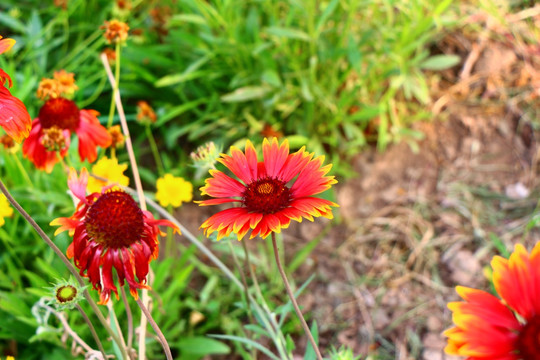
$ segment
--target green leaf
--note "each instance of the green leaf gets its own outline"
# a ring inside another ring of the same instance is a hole
[[[317,358],[311,342],[308,341],[305,354],[304,356],[304,360],[313,360]],[[311,329],[311,333],[314,339],[316,344],[318,345],[318,329],[316,321],[313,321],[313,323]]]
[[[255,348],[260,351],[266,355],[271,359],[276,360],[281,360],[276,356],[269,350],[260,344],[252,340],[245,338],[237,336],[227,335],[209,335],[210,337],[227,340],[235,341],[247,344],[254,348]]]
[[[454,55],[436,55],[427,59],[420,64],[420,68],[426,70],[442,70],[453,67],[458,64],[461,60],[460,56]]]
[[[269,93],[272,89],[268,86],[246,86],[237,89],[230,93],[221,96],[221,100],[224,102],[234,103],[235,102],[243,102],[262,98]]]
[[[325,9],[324,11],[319,18],[319,19],[316,26],[316,32],[319,34],[322,28],[328,19],[335,10],[336,9],[338,4],[339,4],[339,0],[332,0]]]
[[[300,30],[292,28],[278,27],[274,26],[272,27],[268,27],[264,29],[267,34],[285,38],[299,40],[308,42],[311,41],[310,36],[306,33]]]
[[[180,340],[176,344],[183,354],[187,354],[197,356],[203,356],[213,354],[230,354],[230,348],[225,344],[219,341],[204,337],[198,336],[196,337],[187,337]]]

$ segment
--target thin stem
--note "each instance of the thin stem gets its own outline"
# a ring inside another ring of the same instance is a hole
[[[120,45],[121,44],[117,43],[115,49],[116,60],[115,61],[115,82],[110,84],[113,85],[113,95],[111,99],[110,109],[108,118],[107,127],[110,128],[113,122],[116,101],[115,100],[117,92],[118,94],[120,75]]]
[[[122,343],[122,346],[127,349],[126,343],[121,330],[114,308],[112,304],[112,301],[108,301],[106,305],[109,311],[109,317],[111,321],[114,325],[114,328],[117,329],[119,338]],[[131,356],[128,355],[126,359],[131,359]]]
[[[121,296],[125,307],[128,325],[128,340],[127,345],[129,350],[132,346],[133,338],[133,317],[126,294],[125,290],[123,286],[120,287],[121,291]]]
[[[34,220],[18,203],[11,195],[1,180],[0,181],[0,190],[6,197],[11,204],[25,219],[36,231],[45,242],[60,258],[65,265],[81,286],[85,285],[84,281],[72,264],[57,246],[51,240]],[[123,355],[127,360],[127,353],[125,348],[123,348],[119,338],[110,327],[97,305],[90,295],[87,289],[84,289],[83,294],[101,323],[119,347]]]
[[[318,360],[323,360],[322,356],[319,349],[303,316],[296,301],[294,294],[290,286],[280,260],[276,238],[275,234],[276,233],[272,232],[272,241],[275,258],[278,269],[282,278],[288,295],[292,303],[296,313],[309,340],[316,354]]]
[[[78,309],[89,328],[96,343],[99,349],[102,354],[104,359],[107,359],[107,356],[102,344],[92,323],[88,317],[85,312],[80,306],[81,305],[77,304],[74,306]]]
[[[58,312],[51,307],[43,304],[39,305],[56,316],[61,323],[66,332],[72,337],[74,341],[80,345],[86,352],[90,352],[95,351],[87,344],[86,344],[70,326],[66,319],[62,313]]]
[[[179,228],[182,234],[193,244],[212,262],[231,280],[231,282],[241,290],[243,290],[243,285],[223,262],[213,254],[211,250],[200,241],[172,215],[165,209],[150,198],[145,198],[148,205],[154,209],[164,218],[170,221]],[[271,337],[274,341],[279,352],[283,359],[290,359],[284,348],[286,342],[279,328],[272,313],[269,309],[263,297],[262,299],[267,318],[260,316],[261,321],[263,322],[268,332],[276,335]],[[259,313],[263,312],[254,297],[248,292],[248,296],[254,309]],[[127,187],[121,187],[133,195],[137,195],[137,193],[134,189]],[[255,279],[256,286],[258,286]]]
[[[27,184],[32,188],[34,188],[34,186],[27,172],[24,168],[17,154],[13,154],[13,158],[15,159],[15,162],[19,170],[23,176]]]
[[[166,356],[168,360],[173,360],[170,348],[163,334],[158,326],[155,322],[152,316],[146,307],[140,299],[137,299],[136,301],[140,308],[143,313],[154,330],[160,341],[165,352]]]
[[[158,170],[159,175],[162,176],[164,175],[164,168],[163,163],[159,154],[158,148],[155,141],[150,125],[146,125],[145,127],[146,133],[155,162]]]
[[[128,127],[122,103],[119,88],[114,93],[114,99],[117,107],[120,120],[125,139],[125,143],[128,153],[139,200],[140,206],[143,211],[147,210],[144,194],[138,168]],[[145,360],[146,356],[146,346],[145,337],[147,324],[146,317],[141,316],[140,325],[140,329],[138,345],[138,360]],[[114,75],[113,75],[106,55],[102,53],[101,55],[101,59],[111,84],[117,84]],[[141,292],[141,296],[145,309],[149,302],[148,290],[144,289]],[[117,55],[119,55],[119,49],[117,46]],[[117,56],[117,62],[120,60]]]
[[[244,286],[244,294],[243,298],[247,311],[250,324],[255,324],[253,316],[251,307],[249,305],[249,296],[248,287],[245,275],[243,270],[234,251],[231,241],[227,241],[227,243],[231,252],[234,263],[241,276],[242,282]],[[256,360],[256,349],[252,346],[251,357]]]

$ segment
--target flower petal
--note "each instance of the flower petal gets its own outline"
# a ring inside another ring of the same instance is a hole
[[[276,178],[280,173],[284,165],[287,160],[289,153],[289,147],[288,140],[285,140],[280,146],[278,143],[277,138],[273,137],[271,144],[266,137],[263,141],[263,147],[262,145],[263,152],[264,164],[266,171],[267,176],[272,178]]]
[[[201,195],[208,195],[214,197],[220,198],[231,197],[242,197],[244,192],[246,188],[243,184],[236,180],[228,176],[222,172],[217,170],[210,170],[210,174],[212,177],[205,180],[205,186],[201,188]]]
[[[110,146],[112,139],[106,128],[102,126],[97,118],[98,112],[94,110],[80,110],[80,120],[79,125],[75,131],[79,139],[79,155],[82,162],[86,159],[90,162],[94,162],[97,157],[97,146],[104,148]]]
[[[3,86],[3,84],[0,84],[0,125],[6,132],[9,136],[13,138],[16,142],[20,142],[29,135],[32,125],[32,121],[28,112],[24,104],[17,98],[11,95],[8,89]]]

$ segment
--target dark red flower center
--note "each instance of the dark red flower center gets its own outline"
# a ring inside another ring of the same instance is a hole
[[[90,207],[86,214],[84,222],[87,233],[92,240],[106,247],[113,248],[127,247],[140,240],[144,229],[144,219],[142,211],[130,195],[120,190],[114,190],[102,194]]]
[[[540,315],[536,315],[528,322],[520,332],[517,340],[516,347],[519,352],[519,358],[525,360],[540,360]]]
[[[262,179],[259,179],[249,184],[243,194],[243,203],[249,212],[255,212],[265,214],[273,214],[287,207],[290,202],[290,190],[283,181],[272,178],[266,178]]]
[[[79,109],[73,101],[60,97],[47,100],[40,110],[38,116],[43,129],[47,129],[55,126],[61,129],[67,129],[73,131],[75,131],[79,124],[80,118],[79,113]]]

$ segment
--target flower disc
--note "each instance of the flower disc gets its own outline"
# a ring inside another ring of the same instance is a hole
[[[522,359],[531,360],[540,360],[540,352],[537,350],[540,349],[540,315],[536,315],[536,316],[532,318],[520,332],[517,342],[516,346]]]
[[[120,190],[105,192],[89,208],[84,221],[86,230],[90,238],[105,247],[114,248],[128,247],[141,239],[144,228],[144,220],[142,211],[130,195]]]
[[[254,181],[249,185],[247,187],[243,194],[243,203],[249,212],[256,212],[264,214],[272,214],[287,207],[290,201],[290,191],[283,181],[267,177],[265,178]]]

